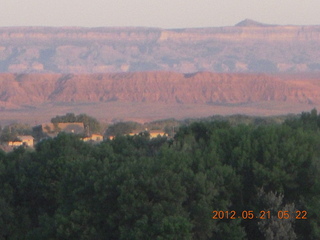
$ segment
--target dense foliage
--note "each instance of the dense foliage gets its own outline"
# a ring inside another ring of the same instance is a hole
[[[119,122],[112,125],[108,127],[108,128],[105,133],[105,134],[107,137],[112,136],[116,136],[128,134],[134,130],[143,128],[142,127],[142,125],[138,123],[130,121],[131,122]]]
[[[320,219],[318,215],[320,208],[320,117],[314,109],[311,113],[303,113],[300,118],[289,119],[284,124],[255,125],[233,125],[224,121],[198,122],[180,128],[173,140],[162,138],[150,139],[146,136],[120,136],[97,145],[92,145],[81,141],[75,136],[61,133],[58,137],[40,142],[33,151],[21,147],[8,154],[0,152],[0,239],[160,239],[240,239],[320,239]],[[270,211],[271,217],[266,219],[246,219],[242,217],[234,219],[212,219],[215,211],[236,211],[238,216],[247,211],[253,211],[257,217],[261,210]],[[281,219],[276,215],[280,211],[290,211],[291,216],[295,216],[297,211],[307,211],[307,219]]]

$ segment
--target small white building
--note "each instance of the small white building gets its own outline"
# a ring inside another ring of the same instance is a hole
[[[103,141],[103,136],[99,134],[93,134],[89,137],[82,138],[82,140],[86,142],[90,141],[95,142],[99,142]]]
[[[18,140],[14,140],[16,141],[10,141],[8,142],[8,146],[13,147],[18,147],[23,145],[22,141]]]
[[[18,138],[22,143],[22,145],[29,146],[29,147],[33,147],[34,145],[34,139],[31,135],[28,135],[24,136],[17,136],[17,140]]]

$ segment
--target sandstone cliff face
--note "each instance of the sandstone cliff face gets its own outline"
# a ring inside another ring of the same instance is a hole
[[[320,70],[320,26],[269,26],[249,21],[245,21],[233,27],[186,29],[178,29],[172,30],[149,28],[54,28],[34,27],[0,28],[0,72],[24,73],[37,72],[66,73],[93,73],[161,70],[187,73],[201,71],[228,72],[289,72],[312,71]]]
[[[71,102],[106,102],[110,101],[131,102],[165,103],[169,104],[176,103],[201,104],[237,104],[267,101],[314,104],[320,104],[320,77],[316,75],[307,79],[296,78],[286,75],[281,77],[262,74],[221,74],[204,72],[193,74],[184,74],[169,72],[143,72],[138,73],[98,74],[9,74],[0,74],[0,108],[7,109],[28,106],[35,106],[44,103]]]

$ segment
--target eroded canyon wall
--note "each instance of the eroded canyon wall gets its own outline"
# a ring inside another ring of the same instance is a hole
[[[202,71],[221,72],[295,72],[316,71],[320,70],[320,26],[277,26],[260,24],[249,20],[245,20],[235,26],[227,27],[188,29],[127,28],[84,28],[14,27],[0,28],[0,72],[26,73],[35,72],[68,73],[89,73],[120,72],[160,70],[187,73]]]
[[[303,79],[285,76],[281,77],[273,75],[261,74],[235,74],[202,72],[194,74],[186,74],[170,72],[138,72],[140,73],[94,74],[14,74],[10,73],[0,74],[0,102],[2,109],[9,109],[13,106],[18,107],[37,105],[44,103],[75,102],[107,102],[111,101],[134,102],[145,102],[174,104],[178,103],[191,104],[237,104],[270,101],[310,104],[320,104],[320,77],[308,78]]]

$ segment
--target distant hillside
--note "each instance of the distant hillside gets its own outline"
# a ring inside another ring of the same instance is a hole
[[[317,79],[315,76],[302,80],[301,77],[287,76],[282,77],[262,74],[221,74],[205,72],[190,74],[184,74],[169,72],[141,72],[137,73],[99,74],[11,74],[0,74],[0,103],[3,109],[9,109],[13,106],[33,105],[42,103],[69,102],[103,102],[116,101],[139,102],[194,104],[232,104],[251,103],[265,101],[273,101],[295,103],[320,104],[320,75]]]
[[[143,123],[147,121],[170,118],[180,119],[206,117],[214,115],[246,114],[260,116],[298,113],[316,108],[320,109],[320,77],[318,73],[308,74],[272,74],[217,73],[203,72],[186,74],[170,72],[139,72],[135,73],[72,74],[53,74],[43,73],[21,74],[6,73],[0,74],[0,125],[16,122],[29,123],[35,125],[49,121],[54,115],[63,115],[69,112],[77,114],[85,113],[94,117],[103,122],[136,121]]]
[[[152,71],[173,71],[186,73],[202,71],[219,72],[297,72],[320,71],[320,26],[276,26],[263,24],[247,19],[234,26],[226,27],[187,29],[130,28],[83,28],[69,27],[61,28],[39,27],[0,27],[0,72],[29,73],[33,72],[48,73],[94,73],[117,72]]]
[[[274,27],[277,25],[271,25],[258,22],[251,19],[246,19],[242,21],[235,25],[235,26],[240,27]]]

